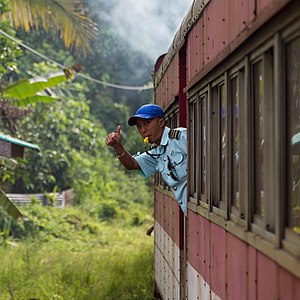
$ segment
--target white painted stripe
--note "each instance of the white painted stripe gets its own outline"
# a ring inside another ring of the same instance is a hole
[[[180,296],[180,286],[179,282],[180,274],[180,251],[178,246],[174,243],[169,235],[163,229],[158,222],[155,222],[155,246],[154,250],[155,256],[154,262],[155,272],[155,280],[158,287],[162,295],[163,299],[173,299],[177,300]]]
[[[221,298],[212,291],[209,285],[203,278],[192,266],[188,261],[187,263],[187,284],[186,289],[187,299],[215,300],[221,300]]]
[[[178,300],[180,299],[180,249],[172,240],[160,225],[158,222],[155,222],[155,243],[154,252],[155,256],[154,258],[155,280],[163,299]],[[197,271],[192,266],[189,262],[187,262],[186,277],[186,300],[195,300],[199,299],[204,300],[221,300],[211,289],[209,285]]]

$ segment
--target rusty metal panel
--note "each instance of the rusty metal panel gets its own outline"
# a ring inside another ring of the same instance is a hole
[[[248,273],[247,266],[247,246],[245,242],[237,238],[231,234],[227,232],[227,293],[228,299],[234,299],[238,300],[247,298],[247,271]]]
[[[200,216],[200,227],[199,238],[200,244],[199,249],[200,249],[199,253],[200,265],[200,272],[199,272],[203,278],[205,282],[210,282],[210,252],[210,222],[206,219],[205,218]],[[203,288],[206,288],[206,285],[204,285]]]
[[[176,201],[172,198],[166,195],[163,195],[163,204],[162,202],[163,208],[162,220],[161,225],[162,225],[164,229],[172,239],[178,246],[179,248],[180,232],[180,208]]]
[[[211,279],[210,286],[214,293],[218,295],[221,299],[225,299],[226,293],[226,279],[232,275],[226,277],[226,232],[224,229],[213,223],[211,223]],[[229,299],[233,299],[230,296]],[[242,299],[244,298],[239,298]]]
[[[200,272],[200,245],[202,242],[200,239],[200,215],[188,210],[187,227],[186,237],[187,249],[187,260],[193,267],[199,274]]]
[[[178,282],[180,282],[180,251],[179,247],[175,244],[174,243],[175,248],[174,246],[174,270],[175,278],[176,276]]]
[[[163,221],[163,203],[164,201],[163,194],[157,191],[155,191],[155,220],[161,224],[164,224],[162,223]]]
[[[257,262],[257,250],[254,248],[250,246],[248,246],[248,299],[251,300],[256,300],[257,298],[257,274],[256,270]]]
[[[242,0],[231,0],[231,4],[230,25],[230,40],[234,40],[243,30],[247,29],[248,25],[252,22],[255,17],[254,13],[255,7],[255,0],[250,1]]]
[[[160,207],[159,194],[158,192],[154,190],[154,220],[155,220],[159,222],[160,216],[160,209],[159,209]]]
[[[205,64],[210,62],[229,44],[230,32],[230,6],[226,0],[212,0],[209,4],[208,9],[204,10],[203,18],[204,20],[204,41],[205,45],[204,52],[204,60]]]
[[[273,284],[277,282],[277,273],[278,272],[276,263],[269,258],[259,252],[257,252],[257,299],[261,300],[270,299],[277,299],[277,284]]]
[[[200,18],[198,22],[195,25],[189,34],[188,38],[187,47],[187,81],[189,81],[200,71],[203,66],[204,53],[203,49],[204,47],[203,45],[204,33],[203,18]]]
[[[168,196],[158,193],[157,198],[161,200],[163,211],[163,222],[161,224],[155,220],[155,257],[154,261],[155,273],[155,281],[158,288],[164,299],[179,299],[180,283],[180,249],[173,240],[173,239],[166,230],[174,234],[174,223],[172,220],[173,215],[172,211],[174,208],[174,200]]]
[[[206,299],[203,297],[200,298],[201,292],[201,281],[199,273],[188,263],[187,264],[187,269],[186,273],[187,279],[187,289],[186,287],[187,293],[187,299]]]
[[[257,4],[257,15],[259,15],[266,9],[275,1],[273,0],[260,0],[256,2]]]
[[[193,66],[194,65],[190,62],[193,60],[193,57],[191,53],[191,44],[190,33],[189,35],[186,42],[186,82],[189,82],[191,78],[191,69]]]
[[[161,97],[159,100],[160,105],[164,108],[168,107],[167,106],[167,101],[166,103],[167,95],[167,78],[165,73],[163,77],[164,78],[162,78],[160,83],[161,89],[161,93],[160,97]]]
[[[293,290],[294,282],[294,278],[289,272],[284,269],[281,268],[279,271],[279,296],[281,300],[289,300],[296,299],[298,298],[294,298],[294,288]]]
[[[282,300],[289,300],[300,299],[300,280],[294,276],[286,270],[282,268],[280,268],[279,273],[279,298]]]
[[[173,221],[174,230],[173,233],[173,239],[175,243],[179,248],[180,245],[180,224],[179,220],[180,216],[180,208],[177,202],[175,201],[173,201],[172,215]]]
[[[164,218],[163,227],[167,234],[172,237],[172,221],[170,213],[170,211],[172,208],[172,202],[173,200],[169,197],[165,195],[164,196]]]
[[[179,90],[179,53],[176,53],[175,57],[173,58],[174,62],[174,82],[172,98],[170,100],[172,101],[177,94],[178,96]]]
[[[159,250],[157,246],[155,249],[155,280],[158,287],[164,299],[179,299],[179,279],[175,275],[173,268],[175,264],[171,267],[169,263],[166,256],[161,252]],[[164,233],[164,241],[168,240],[166,233]],[[168,248],[174,247],[170,243],[167,247]],[[175,254],[177,252],[172,250]],[[178,270],[177,272],[178,276],[179,274]]]
[[[155,244],[154,247],[154,267],[155,271],[154,276],[156,282],[159,287],[160,283],[160,279],[161,273],[160,268],[161,264],[160,257],[160,252],[157,246]]]
[[[294,287],[294,298],[292,299],[300,299],[300,280],[295,278]]]
[[[179,55],[180,54],[176,53],[169,65],[165,75],[164,76],[166,79],[167,84],[166,85],[166,92],[165,105],[167,106],[172,102],[179,91]]]

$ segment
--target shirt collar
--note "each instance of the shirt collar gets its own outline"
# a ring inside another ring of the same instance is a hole
[[[168,137],[170,129],[169,127],[165,126],[165,127],[162,137],[160,144],[160,146],[166,146],[168,143]]]

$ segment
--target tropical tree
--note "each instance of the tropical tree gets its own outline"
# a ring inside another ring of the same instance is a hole
[[[90,43],[95,37],[97,30],[97,26],[87,15],[87,10],[82,0],[8,0],[12,11],[9,15],[14,25],[18,29],[23,29],[27,32],[33,29],[39,30],[41,27],[46,31],[54,31],[59,32],[61,38],[64,42],[65,46],[69,48],[74,49],[78,47],[83,50],[84,54],[90,52]]]

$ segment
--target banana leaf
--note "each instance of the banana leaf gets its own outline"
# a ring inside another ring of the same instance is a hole
[[[41,95],[37,95],[23,99],[18,100],[18,106],[22,107],[23,106],[28,106],[26,105],[39,102],[48,103],[53,102],[59,100],[60,98],[55,97],[51,96]]]
[[[0,206],[7,214],[16,219],[17,219],[24,216],[22,214],[19,210],[14,204],[6,195],[0,188]]]
[[[20,100],[35,96],[39,92],[52,87],[56,86],[61,83],[67,81],[67,78],[63,70],[62,70],[55,73],[51,73],[47,76],[43,77],[39,76],[31,79],[24,79],[16,82],[8,86],[3,89],[3,96],[8,98],[12,98]]]

